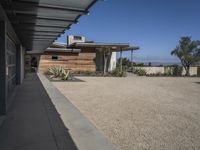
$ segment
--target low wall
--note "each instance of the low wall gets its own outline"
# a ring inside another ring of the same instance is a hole
[[[148,74],[155,74],[159,73],[163,74],[168,72],[172,67],[134,67],[137,68],[143,68],[146,72]],[[197,67],[191,67],[190,70],[190,75],[197,75]],[[186,72],[184,68],[183,69],[183,73],[181,74],[185,75]]]

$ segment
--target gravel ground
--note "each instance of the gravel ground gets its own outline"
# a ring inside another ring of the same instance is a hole
[[[86,82],[55,82],[53,83],[77,108],[90,120],[121,150],[141,150],[145,149],[162,150],[174,150],[178,149],[185,150],[195,150],[200,149],[200,78],[187,78],[153,77],[129,77],[125,78],[99,77],[79,77]]]

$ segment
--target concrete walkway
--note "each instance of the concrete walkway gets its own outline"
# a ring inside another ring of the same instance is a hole
[[[99,132],[93,124],[88,121],[77,108],[73,105],[53,86],[51,82],[48,81],[46,77],[42,75],[32,74],[28,74],[22,85],[18,87],[17,91],[12,104],[5,118],[5,120],[0,128],[0,150],[77,150],[75,149],[84,150],[115,150],[115,148],[105,136]]]
[[[73,139],[74,142],[79,150],[114,150],[116,149],[114,145],[93,125],[73,104],[63,95],[62,95],[58,89],[54,87],[54,86],[44,75],[40,74],[38,74],[39,77],[43,85],[56,109],[59,113],[62,120],[66,127],[68,127],[69,131],[70,134]],[[78,92],[75,89],[74,93]],[[64,82],[66,84],[70,84],[65,82]]]
[[[65,127],[56,110],[39,79],[36,74],[28,74],[22,85],[18,87],[16,95],[12,105],[11,106],[0,129],[0,149],[3,150],[65,150],[76,150],[77,148],[68,132],[68,129]]]

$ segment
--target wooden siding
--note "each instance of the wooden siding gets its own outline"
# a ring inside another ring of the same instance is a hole
[[[95,61],[96,55],[95,51],[92,52],[84,51],[80,53],[75,53],[53,52],[45,52],[45,53],[41,55],[39,63],[38,70],[43,73],[47,71],[48,68],[55,66],[61,66],[67,69],[70,69],[74,71],[84,71],[95,72],[96,70],[96,66]],[[58,60],[52,60],[52,56],[56,56],[54,55],[58,56]]]

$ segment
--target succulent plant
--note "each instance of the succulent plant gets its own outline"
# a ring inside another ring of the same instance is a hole
[[[48,69],[47,74],[48,74],[50,78],[59,78],[63,80],[68,80],[69,76],[69,72],[70,74],[69,70],[67,70],[60,66],[61,67],[55,67],[57,66],[49,68]]]

